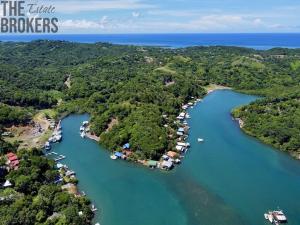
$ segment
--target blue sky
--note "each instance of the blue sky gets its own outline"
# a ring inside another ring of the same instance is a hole
[[[39,3],[55,5],[56,9],[55,15],[60,20],[60,33],[175,33],[235,33],[272,32],[276,33],[285,32],[300,32],[300,0],[252,0],[248,1],[244,0],[39,0]]]

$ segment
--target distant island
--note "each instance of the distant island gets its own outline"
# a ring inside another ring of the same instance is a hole
[[[8,192],[18,196],[31,196],[26,204],[31,204],[37,198],[42,198],[44,192],[54,191],[57,203],[52,199],[48,209],[40,210],[38,217],[27,211],[29,218],[38,222],[48,221],[50,216],[54,221],[63,220],[55,212],[65,215],[64,219],[70,223],[89,224],[93,215],[88,206],[90,202],[83,196],[76,200],[76,207],[64,211],[61,206],[75,201],[72,196],[62,194],[60,189],[52,186],[56,178],[52,160],[45,160],[41,166],[37,161],[42,157],[40,150],[52,134],[51,121],[56,121],[72,113],[89,113],[91,117],[87,135],[98,141],[110,151],[122,153],[130,161],[146,163],[151,167],[166,154],[175,159],[181,150],[176,146],[184,141],[186,125],[180,115],[187,105],[193,105],[212,90],[229,87],[240,92],[262,96],[262,98],[249,105],[233,110],[232,115],[238,119],[243,130],[247,133],[281,150],[288,152],[296,158],[300,157],[300,84],[300,50],[277,48],[265,51],[236,47],[193,47],[173,49],[152,47],[113,45],[105,43],[85,44],[57,41],[40,40],[27,43],[21,42],[0,42],[0,132],[1,167],[3,171],[0,182],[4,182],[9,179],[12,187]],[[20,164],[16,171],[29,169],[34,171],[36,166],[45,168],[35,177],[10,170],[6,171],[9,153],[16,154]],[[5,207],[5,212],[13,211],[14,203]],[[4,221],[15,221],[9,215]],[[82,212],[85,216],[78,216]]]

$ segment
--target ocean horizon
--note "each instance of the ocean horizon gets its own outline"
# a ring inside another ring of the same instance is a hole
[[[153,46],[171,48],[180,48],[196,46],[231,46],[251,48],[259,50],[266,50],[279,47],[284,48],[300,48],[300,33],[205,33],[207,34],[194,33],[174,34],[169,33],[165,34],[61,34],[41,35],[37,34],[31,35],[0,35],[0,41],[5,42],[28,42],[36,40],[57,40],[81,43],[92,43],[101,42],[124,45],[147,46]]]

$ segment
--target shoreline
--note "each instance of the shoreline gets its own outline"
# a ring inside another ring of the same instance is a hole
[[[128,159],[128,155],[126,155],[126,151],[128,154],[128,151],[123,149],[122,154],[124,154],[124,158],[120,157],[117,159],[121,159],[138,164],[139,164],[152,169],[154,168],[158,168],[163,170],[167,170],[162,168],[163,158],[163,156],[169,155],[167,150],[161,157],[159,161],[154,161],[158,164],[155,166],[150,166],[149,163],[151,162],[155,162],[151,159],[139,159],[131,160],[133,159]],[[220,85],[212,84],[203,87],[207,92],[206,94],[201,97],[204,98],[210,94],[211,93],[217,90],[232,90],[232,88]],[[182,107],[179,109],[182,110],[187,116],[188,114],[188,109],[191,108],[196,105],[203,100],[199,98],[199,101],[192,97],[189,103],[183,103]],[[177,153],[176,157],[170,157],[168,158],[172,159],[173,164],[173,167],[181,163],[181,160],[179,163],[175,163],[176,159],[180,159],[184,158],[183,154],[185,154],[189,147],[186,147],[186,150],[183,152],[177,151],[174,145],[174,149],[170,150],[172,153],[172,151]],[[98,143],[100,142],[100,137],[90,132],[86,132],[85,137],[89,139]],[[178,143],[179,142],[185,142],[185,141],[188,137],[188,133],[186,133],[185,136],[184,140],[178,140],[182,137],[181,136],[174,138],[174,141]],[[176,123],[180,126],[188,127],[188,123],[187,125],[182,124],[182,121],[178,120],[177,121]],[[112,151],[112,157],[116,152],[117,151]],[[189,119],[189,117],[185,118],[183,119]],[[187,107],[185,108],[181,108],[185,106]],[[193,105],[190,104],[192,101]]]
[[[100,137],[92,134],[89,132],[88,131],[85,135],[86,138],[93,140],[97,142],[101,141],[100,140]]]
[[[230,87],[225,86],[221,85],[213,84],[209,84],[208,86],[204,86],[204,88],[207,92],[208,93],[204,96],[206,96],[211,93],[217,90],[232,90],[232,88]]]
[[[183,136],[180,136],[174,139],[175,142],[182,142],[189,145],[185,147],[185,151],[181,152],[179,151],[175,148],[165,152],[158,161],[155,161],[151,159],[146,159],[128,160],[131,162],[142,165],[151,169],[155,169],[157,168],[161,170],[172,170],[176,165],[181,164],[181,160],[184,159],[184,155],[188,150],[190,146],[188,142],[185,143],[185,142],[188,137],[188,132],[184,132],[184,138],[182,141],[181,139]],[[211,84],[207,86],[202,87],[208,92],[204,95],[203,95],[201,99],[195,99],[193,96],[187,103],[183,103],[180,109],[181,110],[185,113],[184,120],[189,119],[190,119],[188,112],[188,109],[192,108],[195,106],[211,93],[218,90],[233,90],[231,89],[233,88],[215,84]],[[171,159],[173,163],[172,167],[167,169],[163,168],[164,156],[166,156],[170,159]],[[111,157],[113,159],[122,159],[128,161],[127,159],[127,155],[123,155],[125,156],[125,158],[121,157],[115,157],[115,153],[118,151],[113,151]],[[187,130],[191,128],[188,126],[188,122],[185,126],[182,122],[184,121],[182,121],[177,119],[174,123],[176,122],[179,126],[183,126],[188,128]],[[86,138],[87,137],[93,140],[100,141],[100,138],[96,136],[86,134]],[[172,152],[176,153],[176,157],[173,157],[168,156],[168,153]],[[148,165],[152,162],[156,162],[156,166]],[[123,149],[122,153],[127,151]],[[175,163],[176,160],[179,160],[179,162]]]
[[[46,109],[48,110],[38,112],[32,119],[33,122],[39,124],[47,124],[43,128],[43,132],[39,133],[38,137],[33,136],[29,134],[22,140],[20,146],[24,147],[25,146],[31,148],[37,147],[43,149],[44,144],[50,136],[53,130],[51,129],[49,119],[46,118],[46,116],[51,109]],[[201,98],[204,98],[211,93],[217,90],[231,90],[232,88],[220,85],[212,84],[202,87],[208,92]],[[100,141],[100,137],[90,132],[86,132],[85,137],[91,140],[95,141],[99,143]],[[146,159],[144,160],[140,159],[135,160],[127,160],[138,164],[142,164],[144,166],[149,167],[148,162],[153,161],[152,159]],[[182,110],[187,114],[187,110],[198,103],[200,103],[193,98],[189,101],[194,105],[190,105],[187,103],[181,106],[188,106]],[[169,150],[176,152],[177,156],[173,160],[181,158],[182,154],[177,150],[175,150],[175,145],[173,150]],[[178,127],[183,126],[189,126],[187,125],[183,125],[181,120],[177,120]],[[174,138],[174,142],[181,142],[178,140],[182,137],[181,136]],[[163,163],[162,159],[157,161],[157,167]],[[34,144],[29,142],[30,140],[39,138]],[[27,125],[27,129],[24,128],[26,132],[31,132]],[[64,119],[67,115],[63,115],[58,119]],[[186,138],[181,141],[185,142],[185,140],[188,136],[188,134],[185,134]],[[20,138],[20,136],[16,136],[13,138]],[[167,151],[163,154],[167,155]],[[188,118],[183,118],[186,119]],[[188,147],[186,150],[187,151]]]
[[[233,120],[235,120],[238,124],[239,127],[242,132],[248,136],[252,137],[253,138],[261,143],[271,147],[273,149],[280,152],[285,153],[292,157],[293,158],[298,161],[300,160],[300,152],[286,151],[283,150],[273,145],[266,142],[262,139],[261,139],[245,129],[244,126],[245,126],[245,122],[240,118],[236,118],[232,115]]]

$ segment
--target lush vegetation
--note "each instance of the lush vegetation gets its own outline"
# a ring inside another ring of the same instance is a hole
[[[242,119],[245,125],[243,127],[247,133],[260,139],[266,143],[284,151],[288,151],[296,157],[299,157],[300,149],[300,86],[298,90],[291,94],[285,94],[279,97],[272,97],[259,100],[247,106],[244,106],[233,111],[234,116]]]
[[[4,124],[5,126],[15,124],[25,124],[27,123],[31,120],[32,116],[32,110],[18,107],[14,107],[3,104],[0,103],[0,123],[3,127]]]
[[[4,132],[6,126],[29,123],[34,113],[41,109],[51,109],[61,115],[72,113],[91,113],[91,130],[101,137],[101,144],[113,151],[129,141],[131,145],[134,159],[158,159],[165,151],[174,147],[177,126],[174,122],[182,104],[188,102],[192,97],[201,98],[207,93],[203,87],[211,83],[233,87],[239,91],[266,96],[249,105],[234,110],[233,115],[244,120],[244,131],[282,150],[300,154],[300,104],[299,84],[300,80],[300,50],[276,49],[265,51],[231,47],[196,47],[180,49],[165,49],[149,47],[120,46],[100,43],[92,44],[80,44],[57,41],[35,41],[28,43],[0,43],[0,132]],[[19,170],[1,175],[0,180],[11,179],[14,188],[0,190],[0,196],[7,200],[0,202],[0,224],[89,224],[92,215],[88,207],[88,201],[84,198],[77,198],[61,191],[60,186],[53,183],[57,173],[53,166],[53,162],[40,156],[37,150],[17,152],[22,161]],[[17,148],[16,144],[6,142],[0,136],[0,149],[2,154]],[[83,211],[83,216],[78,215],[78,211]],[[52,215],[60,215],[50,220]]]
[[[41,156],[38,150],[23,150],[18,152],[18,157],[20,160],[20,165],[18,170],[13,170],[8,173],[3,171],[2,169],[5,165],[5,156],[1,155],[1,163],[0,167],[2,172],[0,178],[1,183],[8,179],[12,183],[12,187],[0,190],[0,224],[6,225],[21,224],[25,225],[38,224],[52,225],[57,224],[65,225],[74,224],[90,224],[93,214],[89,206],[90,202],[84,197],[75,197],[62,190],[60,185],[54,184],[54,181],[57,179],[58,171],[54,169],[54,161],[49,160]],[[78,215],[81,210],[82,215]]]
[[[295,90],[300,81],[300,50],[276,49],[265,51],[258,51],[251,49],[232,47],[195,47],[179,49],[165,49],[149,47],[120,46],[100,43],[92,44],[80,44],[57,41],[36,41],[28,43],[0,43],[0,102],[11,106],[32,107],[36,110],[44,108],[53,108],[60,113],[87,112],[91,114],[92,130],[95,134],[101,136],[101,143],[111,150],[116,149],[129,141],[138,158],[158,158],[163,152],[174,144],[174,133],[177,127],[173,122],[183,103],[189,101],[191,97],[202,97],[205,93],[203,86],[213,83],[232,87],[239,91],[276,98],[280,95],[287,94],[288,90]],[[21,122],[29,118],[29,113],[20,112],[10,116],[16,122],[16,115]],[[249,111],[242,116],[255,118],[260,121],[264,121],[262,113],[250,114]],[[279,125],[285,130],[291,131],[290,127],[282,120]],[[260,129],[253,129],[250,133],[266,141],[260,134],[256,133]],[[287,150],[298,150],[288,146]],[[289,110],[285,116],[291,117]],[[167,114],[167,119],[161,116]],[[167,128],[162,125],[169,124]]]

